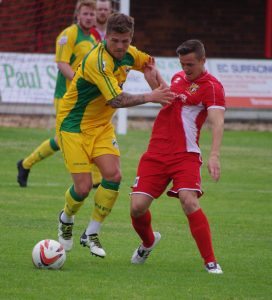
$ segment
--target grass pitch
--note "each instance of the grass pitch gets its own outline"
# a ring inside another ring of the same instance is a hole
[[[134,180],[137,163],[141,154],[146,148],[150,131],[129,131],[128,136],[119,136],[118,139],[122,154],[121,158],[123,175],[119,198],[112,213],[103,226],[101,234],[101,240],[108,257],[102,259],[91,256],[87,248],[82,248],[79,244],[79,238],[88,222],[93,196],[92,192],[77,216],[74,232],[75,245],[73,251],[67,255],[67,259],[62,270],[58,271],[39,270],[34,268],[31,261],[32,248],[38,241],[46,238],[57,239],[58,214],[64,204],[64,193],[71,183],[70,176],[65,169],[60,152],[35,166],[31,170],[28,188],[20,188],[16,181],[16,162],[25,156],[45,138],[53,136],[53,131],[29,129],[0,128],[0,216],[0,299],[173,299],[271,299],[272,263],[271,257],[272,249],[272,179],[272,132],[225,132],[222,150],[222,177],[218,183],[214,183],[209,177],[205,163],[209,149],[210,133],[204,130],[201,141],[204,163],[202,173],[205,193],[201,200],[201,204],[209,219],[212,231],[216,256],[224,271],[222,276],[209,275],[205,272],[195,244],[190,234],[186,218],[183,214],[178,201],[164,195],[152,204],[153,228],[161,232],[162,240],[144,265],[135,266],[130,264],[130,258],[139,241],[130,224],[129,209],[129,198],[130,186]]]

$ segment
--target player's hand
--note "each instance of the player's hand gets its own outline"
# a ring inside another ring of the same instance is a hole
[[[148,63],[147,62],[144,66],[143,72],[144,70],[144,76],[148,83],[149,82],[153,82],[157,83],[157,70],[155,66],[155,62],[154,58],[151,57]],[[157,85],[158,87],[158,84]]]
[[[215,155],[211,155],[209,158],[208,163],[208,170],[211,176],[214,181],[218,181],[220,179],[221,169],[220,164],[219,157]]]
[[[149,60],[146,64],[145,62],[144,69],[145,70],[149,70],[147,69],[153,70],[151,69],[155,68],[155,59],[152,57],[151,56]]]
[[[152,91],[149,95],[149,97],[148,102],[159,103],[163,105],[171,104],[174,98],[174,94],[175,93],[171,92],[170,88],[166,87],[163,87],[161,84],[160,86]]]

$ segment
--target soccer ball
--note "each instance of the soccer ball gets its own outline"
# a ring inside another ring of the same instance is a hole
[[[33,263],[37,268],[42,269],[60,269],[63,265],[66,259],[66,253],[62,245],[58,242],[54,240],[50,239],[46,239],[39,242],[34,246],[32,253],[32,259]]]

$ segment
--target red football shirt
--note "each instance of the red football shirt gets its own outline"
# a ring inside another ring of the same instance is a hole
[[[90,34],[92,34],[95,38],[97,42],[98,43],[102,41],[102,39],[103,41],[105,37],[104,34],[103,34],[100,32],[98,30],[94,25],[90,30]]]
[[[185,152],[193,152],[200,153],[199,142],[199,137],[201,128],[207,117],[207,110],[214,108],[225,109],[225,105],[224,90],[222,84],[213,76],[207,72],[204,72],[200,77],[193,81],[187,80],[184,72],[182,71],[174,75],[171,81],[171,89],[176,95],[174,101],[161,109],[154,123],[152,134],[148,148],[148,152],[160,153],[167,154]]]

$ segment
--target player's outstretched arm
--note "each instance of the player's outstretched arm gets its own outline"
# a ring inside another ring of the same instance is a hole
[[[135,94],[137,95],[126,93],[124,92],[119,95],[108,102],[109,105],[114,108],[120,108],[136,106],[142,104],[150,102],[157,103],[159,103],[163,105],[170,104],[171,100],[173,100],[174,96],[174,95],[170,90],[168,87],[164,87],[160,86],[159,87],[153,90],[152,92],[143,94]]]

